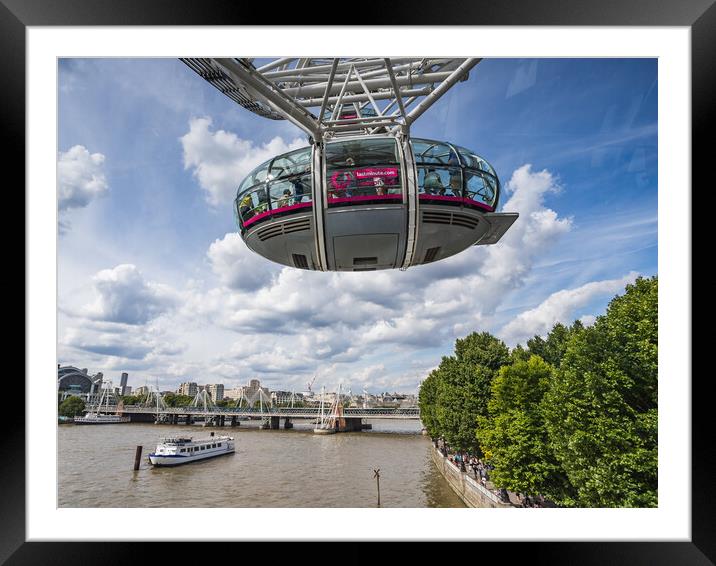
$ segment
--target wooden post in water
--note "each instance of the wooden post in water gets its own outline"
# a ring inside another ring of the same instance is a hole
[[[143,448],[141,444],[136,447],[135,459],[134,464],[134,469],[135,471],[139,469],[142,451]]]
[[[380,476],[380,469],[374,469],[374,478],[376,479],[377,483],[377,494],[378,498],[377,502],[377,506],[380,507],[380,482],[379,484]]]

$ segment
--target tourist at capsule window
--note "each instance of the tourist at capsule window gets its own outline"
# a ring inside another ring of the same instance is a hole
[[[329,143],[325,148],[326,178],[328,201],[329,206],[346,203],[351,199],[364,201],[373,198],[401,198],[400,163],[396,140],[392,138],[377,138],[353,140]]]

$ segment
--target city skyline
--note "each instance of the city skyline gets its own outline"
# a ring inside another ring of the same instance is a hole
[[[315,374],[327,387],[412,391],[444,355],[451,355],[454,340],[474,331],[491,331],[511,346],[548,331],[554,322],[592,321],[629,281],[657,273],[656,144],[656,59],[485,60],[414,125],[413,135],[459,143],[481,154],[495,166],[504,186],[500,209],[522,214],[503,242],[490,249],[472,249],[440,263],[392,273],[309,273],[274,265],[248,250],[237,235],[230,203],[239,182],[252,167],[271,156],[307,144],[301,132],[288,123],[263,120],[242,109],[203,82],[178,60],[60,60],[59,71],[59,326],[59,357],[106,374],[149,373],[165,388],[201,374],[205,383],[242,384],[255,377],[274,390],[286,374],[294,376],[289,385],[301,389]]]

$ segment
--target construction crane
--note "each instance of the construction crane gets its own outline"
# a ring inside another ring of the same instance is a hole
[[[311,381],[307,384],[308,392],[311,393],[312,393],[312,389],[311,389],[314,382],[315,382],[316,376],[314,376]]]

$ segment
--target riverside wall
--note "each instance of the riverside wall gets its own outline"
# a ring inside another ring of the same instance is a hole
[[[493,508],[509,508],[514,506],[510,503],[506,503],[502,501],[493,493],[467,474],[466,472],[462,472],[454,465],[433,445],[432,448],[432,457],[435,464],[450,486],[468,507]]]

